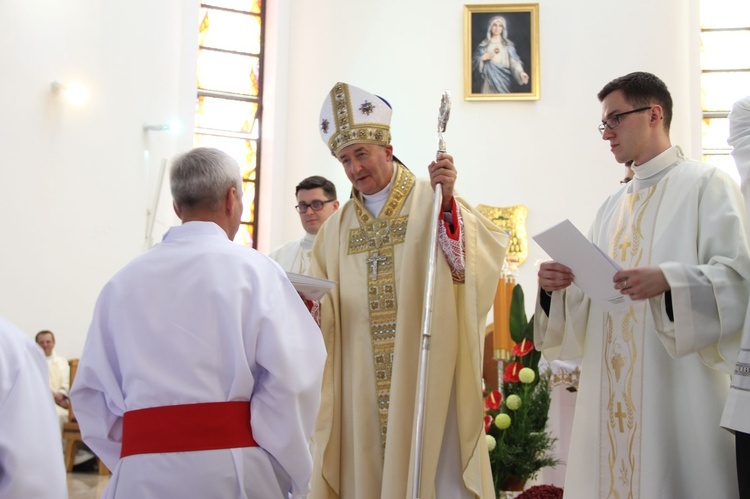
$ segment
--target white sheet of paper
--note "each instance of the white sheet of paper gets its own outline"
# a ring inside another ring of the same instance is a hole
[[[337,282],[296,273],[287,272],[287,276],[294,287],[305,299],[314,300],[319,300],[331,289],[336,285]]]
[[[631,304],[632,300],[626,295],[622,295],[619,290],[614,288],[613,277],[616,272],[621,269],[605,252],[586,238],[570,221],[566,219],[554,226],[532,237],[552,259],[570,268],[574,275],[574,283],[580,287],[589,297],[593,301],[603,309],[608,310],[614,310]]]

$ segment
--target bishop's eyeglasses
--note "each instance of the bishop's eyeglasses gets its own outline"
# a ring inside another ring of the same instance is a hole
[[[319,211],[323,208],[325,204],[335,201],[335,199],[328,199],[330,200],[323,201],[319,200],[315,200],[308,204],[304,202],[300,202],[295,208],[299,213],[303,214],[307,212],[308,208],[310,208],[314,211]]]
[[[629,114],[650,110],[653,106],[644,107],[628,111],[616,114],[612,116],[605,121],[603,121],[598,125],[598,129],[603,136],[606,126],[610,129],[614,129],[620,125],[621,117]]]

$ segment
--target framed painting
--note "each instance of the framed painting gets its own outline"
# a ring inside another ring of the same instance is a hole
[[[495,5],[464,5],[464,100],[538,100],[540,95],[539,30],[539,4],[499,4]]]

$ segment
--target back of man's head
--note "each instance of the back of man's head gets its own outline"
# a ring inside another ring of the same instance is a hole
[[[180,210],[215,212],[220,209],[227,192],[234,186],[240,196],[242,192],[242,181],[238,164],[231,156],[217,149],[209,148],[196,148],[179,156],[173,160],[170,172],[170,186],[176,208]]]
[[[331,181],[321,176],[310,176],[299,183],[296,187],[295,192],[295,197],[299,192],[301,190],[311,190],[317,188],[321,188],[328,199],[337,199],[336,187]]]
[[[610,93],[620,90],[627,102],[635,108],[653,105],[660,105],[663,111],[663,119],[665,130],[668,134],[671,124],[673,103],[671,95],[665,83],[655,75],[645,72],[633,72],[615,79],[606,84],[597,96],[601,103]]]

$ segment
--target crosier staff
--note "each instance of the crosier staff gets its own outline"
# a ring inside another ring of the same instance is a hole
[[[417,411],[417,425],[415,433],[415,458],[414,462],[413,499],[419,499],[420,495],[422,468],[423,440],[425,416],[425,404],[430,342],[431,336],[431,325],[436,267],[438,222],[442,203],[442,184],[438,183],[435,187],[434,200],[432,212],[432,222],[429,249],[429,268],[426,283],[425,304],[422,321],[422,343],[418,378]],[[442,95],[438,118],[438,149],[436,157],[446,152],[446,146],[443,135],[449,118],[451,102],[449,93],[445,91]]]

